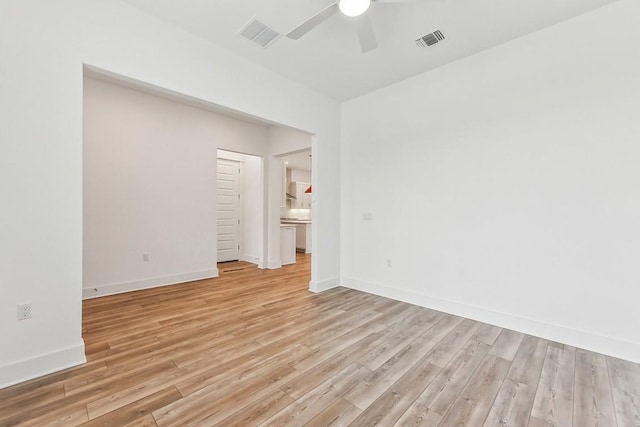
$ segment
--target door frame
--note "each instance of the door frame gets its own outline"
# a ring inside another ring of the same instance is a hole
[[[235,163],[238,167],[237,184],[237,193],[238,197],[237,210],[238,223],[234,225],[237,226],[237,236],[238,248],[237,250],[238,260],[243,260],[244,256],[244,246],[243,242],[244,234],[243,235],[244,225],[243,217],[244,211],[244,201],[242,196],[243,180],[243,174],[244,170],[243,166],[243,162],[239,160],[221,157],[218,149],[216,161],[216,193],[218,188],[218,180],[217,176],[218,172],[217,168],[219,160]],[[218,242],[218,234],[216,231],[216,246]],[[217,217],[216,219],[216,228],[217,226]],[[222,262],[217,259],[216,262]],[[216,213],[217,211],[217,203],[216,205]]]

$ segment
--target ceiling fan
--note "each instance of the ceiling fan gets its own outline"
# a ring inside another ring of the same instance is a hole
[[[370,18],[365,12],[369,9],[371,2],[382,3],[400,3],[404,0],[338,0],[308,19],[285,35],[292,39],[297,40],[335,14],[339,12],[346,16],[354,18],[355,27],[359,40],[361,49],[363,53],[373,50],[377,47],[377,41]]]

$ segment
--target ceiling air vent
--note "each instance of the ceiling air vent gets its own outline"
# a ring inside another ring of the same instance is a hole
[[[256,19],[251,19],[239,32],[240,35],[262,47],[266,47],[272,43],[276,39],[281,35],[279,33]]]
[[[435,31],[415,40],[415,43],[420,47],[425,48],[436,44],[446,39],[440,30]]]

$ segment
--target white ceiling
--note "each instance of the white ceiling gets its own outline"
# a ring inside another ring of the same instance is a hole
[[[283,160],[287,162],[287,168],[304,170],[305,171],[311,171],[311,149],[299,153],[287,155],[282,157]]]
[[[297,41],[281,37],[265,49],[237,35],[239,31],[253,16],[281,33],[286,33],[334,1],[326,0],[123,0],[128,3],[187,30],[252,61],[340,101],[355,97],[559,22],[616,0],[395,0],[399,3],[373,3],[368,12],[378,40],[378,48],[365,54],[361,52],[351,18],[336,14]],[[415,39],[438,29],[444,33],[446,40],[430,48],[418,48]]]

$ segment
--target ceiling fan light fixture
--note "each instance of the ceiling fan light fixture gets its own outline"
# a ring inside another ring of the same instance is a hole
[[[340,10],[343,14],[347,16],[354,17],[361,15],[370,7],[371,0],[338,0],[338,6]]]

